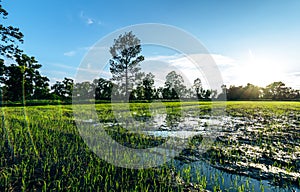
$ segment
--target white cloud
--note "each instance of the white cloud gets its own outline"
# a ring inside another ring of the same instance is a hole
[[[92,82],[94,79],[102,77],[101,78],[111,79],[111,73],[107,71],[98,69],[86,68],[82,68],[78,67],[76,70],[77,75],[76,76],[74,80],[76,81],[74,82],[81,82],[88,81]]]
[[[289,59],[279,55],[275,55],[266,51],[256,51],[249,49],[246,55],[238,59],[235,59],[231,65],[224,66],[218,65],[223,77],[224,81],[226,85],[245,85],[249,83],[263,87],[264,87],[273,82],[278,81],[283,81],[286,85],[296,89],[300,88],[300,77],[299,66],[295,65],[295,61]]]
[[[89,18],[88,17],[86,22],[89,26],[90,25],[94,23],[93,19]]]
[[[167,56],[162,55],[146,58],[142,65],[142,70],[154,73],[160,83],[159,86],[162,86],[165,80],[167,73],[174,70],[183,76],[186,83],[192,84],[194,79],[200,77],[204,85],[208,85],[208,79],[213,79],[216,74],[210,73],[213,72],[220,71],[224,84],[229,85],[245,85],[249,83],[263,87],[275,81],[283,81],[286,85],[296,89],[300,89],[300,71],[299,67],[294,67],[294,72],[292,72],[283,65],[284,61],[283,59],[279,59],[271,55],[256,54],[253,50],[248,50],[248,57],[246,57],[239,59],[232,58],[221,54],[197,54],[184,56],[179,54]],[[193,63],[193,59],[197,61],[197,64]],[[213,68],[217,66],[217,69]]]
[[[187,86],[191,86],[196,78],[201,78],[204,88],[211,88],[215,89],[220,87],[219,83],[217,88],[208,84],[216,79],[222,79],[225,85],[246,85],[248,82],[263,87],[275,81],[283,81],[288,86],[298,89],[300,88],[300,69],[292,71],[286,69],[281,60],[265,55],[259,55],[250,49],[247,53],[248,57],[240,58],[238,59],[219,54],[202,54],[184,55],[180,54],[168,55],[161,55],[148,57],[146,56],[144,61],[141,64],[142,71],[147,73],[152,72],[155,76],[155,86],[158,87],[164,85],[166,75],[173,70],[182,75]],[[104,66],[100,65],[100,61],[94,59],[99,56],[98,51],[95,51],[95,55],[91,54],[91,58],[83,65],[78,67],[63,65],[58,67],[69,69],[81,75],[77,79],[81,81],[99,77],[110,78],[111,76],[108,64]],[[100,47],[96,49],[106,50],[100,53],[107,51],[108,47]],[[87,47],[81,49],[89,49]]]
[[[150,58],[146,57],[146,60],[142,64],[142,70],[144,71],[153,73],[159,83],[156,84],[156,86],[163,86],[164,81],[167,74],[173,70],[182,75],[187,86],[190,87],[193,83],[196,78],[200,78],[205,88],[219,89],[221,80],[221,76],[218,70],[217,64],[224,66],[228,65],[229,66],[233,65],[234,61],[233,59],[221,55],[199,54],[187,55],[177,54],[168,56],[162,55],[150,57]]]
[[[70,52],[65,52],[64,55],[65,56],[71,57],[76,55],[76,52],[74,51],[68,51]]]
[[[76,67],[64,64],[58,63],[52,63],[52,65],[58,67],[59,68],[68,69],[75,70],[76,68]]]
[[[97,47],[91,46],[87,46],[85,47],[75,48],[74,50],[63,53],[64,56],[71,57],[75,56],[77,54],[83,54],[81,53],[89,51],[93,50],[94,52],[99,51],[106,51],[110,49],[107,47]]]
[[[236,60],[232,58],[223,55],[217,54],[197,54],[187,55],[187,56],[180,54],[176,54],[178,55],[150,57],[153,60],[164,60],[170,62],[173,66],[189,68],[194,68],[195,64],[193,64],[192,59],[193,61],[196,57],[197,59],[197,61],[201,60],[201,63],[207,62],[211,62],[211,64],[215,64],[219,67],[223,67],[234,66],[236,65]]]
[[[300,71],[296,72],[293,72],[288,75],[290,75],[296,77],[300,77]]]
[[[300,90],[300,71],[296,72],[288,73],[286,75],[286,79],[288,80],[284,81],[283,81],[286,85],[287,86],[291,86],[292,88]]]
[[[168,61],[172,59],[177,59],[183,56],[180,54],[176,54],[174,55],[160,55],[148,57],[146,57],[146,60],[151,61],[158,61],[156,60],[163,61]]]
[[[101,21],[86,15],[84,12],[85,11],[81,11],[79,15],[80,19],[84,21],[87,25],[97,24],[99,25],[103,25],[103,22]]]
[[[97,46],[91,45],[92,46],[87,46],[79,48],[81,50],[88,51],[92,51],[90,50],[95,51],[109,51],[109,49],[110,47],[101,46]]]
[[[103,78],[107,78],[107,79],[111,78],[111,74],[109,71],[102,69],[98,69],[97,67],[99,66],[94,66],[88,63],[88,64],[81,66],[75,67],[77,66],[72,66],[64,64],[56,63],[52,64],[52,65],[57,67],[58,68],[62,68],[62,70],[60,71],[48,71],[48,73],[50,73],[52,77],[53,80],[53,78],[66,77],[71,77],[76,81],[74,82],[92,81],[96,78],[102,77]],[[68,72],[65,71],[67,70]]]
[[[212,57],[218,66],[235,66],[236,64],[236,60],[230,57],[224,56],[225,55],[215,54],[211,54]]]

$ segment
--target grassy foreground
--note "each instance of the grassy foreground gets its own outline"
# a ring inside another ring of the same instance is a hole
[[[34,190],[41,191],[127,191],[179,191],[189,188],[167,163],[157,168],[139,169],[129,169],[117,167],[102,160],[90,150],[81,137],[76,126],[71,105],[55,106],[7,107],[2,108],[0,151],[0,191],[30,191]],[[225,114],[237,117],[247,118],[249,122],[244,130],[236,132],[229,132],[218,137],[213,146],[203,157],[217,167],[241,174],[247,171],[250,176],[260,178],[271,179],[285,183],[299,185],[300,180],[297,174],[300,170],[300,134],[299,130],[300,116],[300,102],[227,102]],[[128,114],[133,115],[135,119],[151,117],[149,107],[156,112],[162,110],[168,114],[166,119],[170,124],[178,122],[183,115],[187,114],[197,116],[210,114],[212,107],[211,102],[194,103],[190,102],[182,103],[171,102],[154,104],[144,103],[132,103]],[[132,134],[123,129],[113,126],[105,130],[113,138],[123,145],[131,147],[142,148],[164,142],[164,138]],[[113,109],[122,109],[122,105],[112,107],[111,104],[96,104],[97,117],[104,122],[116,122]],[[200,185],[192,187],[198,190],[205,188],[205,178]]]

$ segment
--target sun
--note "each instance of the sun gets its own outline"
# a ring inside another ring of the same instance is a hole
[[[268,54],[255,54],[250,50],[249,49],[249,54],[247,58],[243,61],[242,62],[238,71],[239,80],[240,80],[242,84],[250,83],[256,85],[261,86],[265,86],[275,81],[279,81],[283,79],[284,79],[284,67],[281,61],[274,59],[277,58]]]

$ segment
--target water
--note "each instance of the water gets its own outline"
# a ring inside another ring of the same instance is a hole
[[[206,133],[204,131],[200,132],[202,131],[144,131],[146,132],[142,132],[148,135],[151,135],[157,137],[162,137],[166,138],[171,137],[176,137],[182,139],[187,139],[192,137],[196,135],[198,135],[202,133],[202,134]]]
[[[242,127],[246,127],[250,128],[254,126],[262,126],[258,124],[260,123],[252,122],[246,118],[241,118],[226,116],[213,117],[209,116],[196,117],[192,116],[170,116],[164,114],[156,115],[144,121],[140,121],[141,124],[137,124],[133,122],[138,127],[143,124],[144,130],[137,130],[141,133],[158,137],[171,138],[171,137],[185,140],[191,138],[196,135],[210,136],[215,138],[222,132],[234,132]],[[190,177],[185,178],[195,183],[199,183],[198,177],[206,177],[207,189],[213,191],[215,186],[219,186],[222,191],[231,191],[233,192],[238,191],[238,187],[244,186],[244,191],[263,191],[267,192],[276,191],[274,192],[281,191],[285,192],[295,191],[300,192],[300,189],[292,186],[282,187],[272,185],[269,181],[265,180],[260,181],[256,179],[245,176],[229,173],[225,171],[217,169],[205,162],[201,160],[185,164],[178,160],[173,160],[172,162],[175,166],[178,173],[184,178],[186,174],[185,170],[190,169],[189,173]],[[113,127],[117,125],[125,125],[132,126],[133,124],[126,122],[118,122],[116,123],[106,123],[106,126]],[[83,122],[97,126],[98,126],[100,122],[95,122],[89,119]],[[252,126],[245,126],[250,125]]]
[[[230,173],[213,167],[204,161],[201,160],[185,164],[178,160],[174,160],[173,162],[177,170],[184,179],[185,171],[190,169],[190,182],[201,183],[198,178],[205,176],[207,184],[207,189],[213,191],[217,185],[223,191],[227,191],[234,192],[243,187],[244,191],[255,191],[276,192],[278,191],[289,192],[293,191],[300,192],[300,189],[294,186],[278,187],[266,180],[260,181],[256,179],[245,176]],[[230,117],[230,116],[215,117],[205,116],[201,118],[197,117],[183,117],[180,122],[175,124],[167,124],[167,120],[161,122],[161,115],[160,118],[159,125],[160,129],[155,131],[145,131],[144,133],[158,137],[174,137],[186,140],[186,139],[191,138],[196,135],[209,135],[215,138],[223,131],[230,132],[235,132],[239,128],[249,125],[253,126],[254,125],[249,119],[245,118]]]
[[[196,178],[201,178],[198,176],[206,176],[207,185],[207,189],[213,191],[214,186],[218,185],[222,191],[228,191],[233,192],[238,191],[238,187],[244,186],[245,191],[252,191],[256,192],[260,191],[271,192],[292,192],[293,190],[296,192],[300,192],[299,188],[288,186],[290,187],[283,187],[275,186],[271,184],[266,180],[259,181],[259,180],[248,177],[230,173],[217,169],[211,166],[207,163],[203,161],[198,161],[186,164],[182,164],[179,160],[175,160],[172,162],[175,166],[176,170],[183,178],[187,175],[184,170],[190,169],[190,182],[199,183],[199,180]]]

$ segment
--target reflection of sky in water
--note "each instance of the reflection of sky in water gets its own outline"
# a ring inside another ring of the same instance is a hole
[[[175,165],[177,173],[178,171],[184,178],[184,170],[190,167],[191,169],[191,182],[199,183],[200,182],[197,178],[197,175],[205,176],[207,183],[207,189],[212,190],[215,185],[220,185],[220,189],[225,191],[236,192],[238,191],[238,186],[244,185],[245,191],[256,191],[254,192],[262,191],[262,187],[265,192],[288,192],[292,191],[292,188],[297,192],[299,192],[300,190],[299,188],[293,187],[279,187],[269,184],[269,181],[264,180],[260,181],[256,179],[250,178],[246,176],[242,176],[234,174],[229,173],[215,168],[211,166],[207,163],[203,161],[198,161],[187,164],[183,164],[178,161],[172,161]]]
[[[183,139],[186,139],[192,137],[192,136],[200,134],[202,132],[196,131],[145,131],[144,133],[158,137],[175,137]]]
[[[129,125],[143,126],[145,128],[137,130],[142,133],[157,137],[172,138],[176,138],[180,140],[185,140],[191,138],[196,135],[201,135],[205,137],[215,138],[224,131],[237,131],[233,128],[237,125],[246,127],[249,123],[253,126],[258,126],[256,122],[251,123],[249,119],[241,117],[223,116],[212,116],[206,115],[202,116],[198,116],[187,115],[183,117],[180,115],[169,116],[165,114],[157,114],[150,117],[145,117],[145,119],[141,116],[139,122],[136,118],[134,122],[129,122]],[[184,175],[183,171],[187,166],[191,166],[192,181],[197,182],[197,175],[206,176],[207,184],[208,189],[213,190],[214,184],[219,184],[222,190],[238,191],[236,186],[240,186],[249,183],[249,188],[245,188],[246,191],[261,191],[263,186],[265,192],[278,191],[291,191],[291,187],[282,188],[273,186],[266,180],[261,181],[251,178],[230,173],[217,169],[202,161],[198,161],[186,164],[183,164],[175,160],[176,168],[177,171]],[[159,158],[161,154],[165,154],[170,155],[174,153],[173,148],[166,148],[156,148],[154,152],[157,154],[157,158]],[[109,122],[104,124],[104,126],[112,127],[117,126],[125,126],[125,122]],[[81,121],[83,122],[92,125],[96,127],[101,124],[90,119]],[[300,189],[293,187],[295,191],[300,192]],[[221,129],[213,129],[216,127]]]
[[[175,137],[185,139],[201,134],[202,135],[210,135],[216,137],[218,133],[217,132],[223,129],[227,129],[232,127],[236,124],[244,124],[248,121],[243,119],[239,118],[227,116],[213,117],[208,116],[200,117],[192,117],[192,116],[181,118],[180,122],[175,124],[177,126],[172,126],[175,125],[171,123],[171,126],[168,126],[166,120],[166,115],[157,115],[153,117],[153,125],[159,128],[154,130],[146,131],[142,132],[150,135],[160,137]]]
[[[102,123],[96,122],[91,119],[86,120],[82,120],[82,122],[96,126],[101,124],[105,127],[109,127],[120,126],[129,130],[133,132],[141,132],[156,136],[169,137],[174,137],[185,138],[189,136],[193,136],[197,134],[204,134],[220,132],[227,130],[235,131],[234,130],[235,125],[243,125],[248,124],[249,120],[245,118],[226,116],[209,116],[207,115],[199,117],[189,116],[184,117],[176,115],[157,114],[151,117],[145,117],[139,116],[134,118],[126,119],[127,118],[122,119],[120,118],[118,122],[108,122]],[[132,129],[133,126],[136,129]]]

